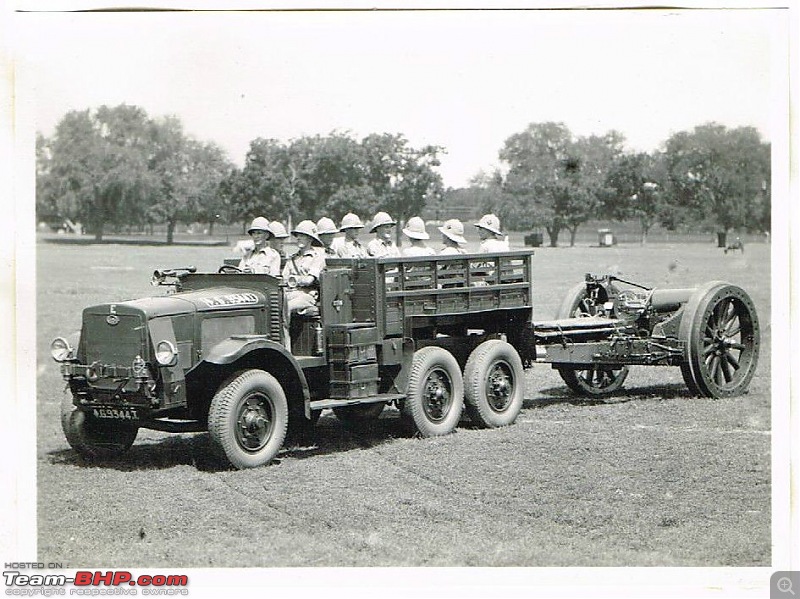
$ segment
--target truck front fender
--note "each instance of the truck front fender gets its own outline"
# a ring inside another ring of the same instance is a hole
[[[282,345],[262,335],[236,335],[228,338],[215,345],[195,368],[210,364],[223,367],[235,364],[250,368],[259,368],[271,373],[281,384],[291,406],[298,394],[302,394],[305,416],[310,419],[310,391],[304,372],[293,355]]]

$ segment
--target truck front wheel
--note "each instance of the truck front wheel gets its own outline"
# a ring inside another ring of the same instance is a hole
[[[73,404],[71,395],[66,395],[62,401],[61,406],[61,421],[62,429],[70,446],[81,455],[91,458],[107,458],[116,456],[128,450],[134,442],[139,428],[114,420],[103,421],[87,415]]]
[[[209,432],[214,450],[238,469],[257,467],[269,463],[277,454],[285,440],[288,423],[288,407],[285,394],[279,382],[269,373],[255,368],[237,373],[225,382],[216,393],[210,405],[208,422]]]
[[[441,347],[427,346],[415,352],[412,359],[406,396],[402,406],[402,416],[423,437],[439,436],[452,432],[459,422],[463,406],[464,396],[464,386],[460,367],[451,353]]]

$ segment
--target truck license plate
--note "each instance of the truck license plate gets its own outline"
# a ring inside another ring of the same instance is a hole
[[[135,408],[97,407],[91,409],[95,418],[104,419],[129,420],[138,420],[139,416]]]

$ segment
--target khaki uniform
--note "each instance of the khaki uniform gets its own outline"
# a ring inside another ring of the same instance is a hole
[[[315,279],[313,285],[305,286],[299,285],[295,288],[286,290],[285,297],[289,314],[295,313],[304,314],[310,312],[310,308],[316,308],[316,303],[319,297],[318,284],[321,273],[325,266],[325,254],[323,249],[311,247],[301,253],[296,253],[287,260],[282,273],[283,278],[288,281],[291,276],[298,279],[302,277],[311,276]]]
[[[487,238],[480,242],[479,253],[493,253],[510,251],[509,243],[507,238],[505,239]]]
[[[367,255],[374,257],[400,257],[401,255],[399,248],[391,241],[386,242],[380,239],[376,238],[367,243]]]
[[[424,246],[415,246],[411,245],[403,248],[402,252],[403,256],[413,257],[414,256],[428,256],[435,255],[436,251],[432,248]]]
[[[280,268],[281,258],[279,253],[274,249],[267,245],[259,250],[252,248],[248,250],[240,261],[238,266],[240,270],[247,270],[259,274],[269,274],[276,277],[280,275]]]
[[[332,246],[336,252],[337,257],[344,258],[363,258],[367,257],[367,252],[364,245],[357,240],[349,240],[346,238],[337,238],[332,245]]]

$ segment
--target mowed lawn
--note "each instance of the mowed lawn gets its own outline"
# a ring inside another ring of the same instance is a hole
[[[142,429],[132,450],[114,462],[85,463],[69,448],[59,426],[59,403],[65,386],[47,350],[52,337],[78,330],[83,306],[165,292],[148,284],[153,268],[191,265],[213,271],[229,253],[225,248],[37,244],[37,369],[38,561],[65,563],[65,567],[474,566],[770,566],[770,247],[765,244],[748,244],[745,253],[725,254],[711,244],[654,244],[646,246],[539,248],[535,257],[535,319],[550,319],[566,292],[589,272],[616,272],[624,278],[659,287],[691,287],[710,280],[724,280],[743,286],[755,301],[761,323],[762,354],[748,395],[721,400],[691,397],[676,367],[634,368],[620,394],[605,401],[588,401],[572,395],[549,365],[539,364],[527,371],[526,400],[516,425],[496,430],[477,430],[465,425],[448,437],[413,439],[400,429],[396,410],[387,410],[371,430],[348,430],[329,411],[322,414],[313,445],[286,448],[275,465],[248,471],[219,470],[209,458],[207,434],[171,435]]]

